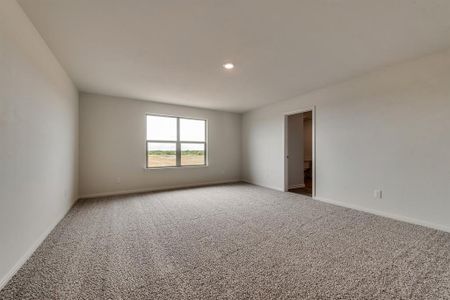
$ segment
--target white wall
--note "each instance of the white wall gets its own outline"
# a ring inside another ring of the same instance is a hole
[[[77,197],[78,94],[74,86],[15,0],[1,0],[0,5],[0,254],[0,288],[42,240],[53,227],[67,212]]]
[[[279,190],[283,190],[283,114],[316,105],[317,197],[326,200],[336,201],[341,204],[440,228],[450,231],[450,51],[445,51],[421,59],[382,69],[360,77],[247,113],[243,116],[243,178],[250,182]],[[378,188],[384,191],[383,199],[373,199],[373,191]]]
[[[288,189],[303,187],[304,185],[304,145],[303,118],[303,114],[294,114],[287,117],[288,143],[288,159],[287,163],[288,171]]]
[[[80,94],[80,193],[82,197],[93,195],[114,193],[128,191],[147,190],[177,186],[182,186],[240,180],[241,122],[242,116],[238,114],[137,100],[89,94]],[[205,167],[192,167],[151,170],[145,170],[146,113],[154,113],[208,119],[209,142],[208,147],[209,165]]]

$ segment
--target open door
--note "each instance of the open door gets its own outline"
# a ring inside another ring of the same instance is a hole
[[[311,197],[315,197],[315,147],[314,143],[315,129],[314,108],[298,112],[286,114],[285,119],[285,191],[296,193]]]

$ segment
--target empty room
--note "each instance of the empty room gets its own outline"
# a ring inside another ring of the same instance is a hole
[[[0,0],[0,299],[446,299],[450,299],[450,0],[11,0]]]

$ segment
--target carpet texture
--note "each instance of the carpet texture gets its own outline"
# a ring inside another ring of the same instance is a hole
[[[296,194],[279,192],[246,184],[234,184],[79,201],[53,231],[28,261],[0,293],[0,299],[450,299],[450,234],[319,202]]]

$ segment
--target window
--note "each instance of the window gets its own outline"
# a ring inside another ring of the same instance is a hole
[[[206,165],[206,120],[193,119],[168,116],[146,115],[147,128],[146,155],[147,168],[176,167]]]

